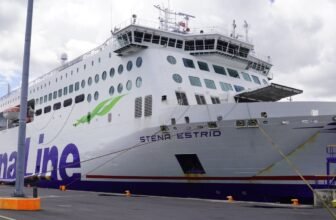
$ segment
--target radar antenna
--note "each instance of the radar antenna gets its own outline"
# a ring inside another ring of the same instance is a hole
[[[231,36],[232,38],[236,38],[235,30],[237,26],[235,22],[235,20],[233,20],[232,27],[232,31]]]
[[[249,25],[245,19],[244,21],[244,25],[243,26],[245,30],[245,38],[246,42],[249,42],[248,35]]]

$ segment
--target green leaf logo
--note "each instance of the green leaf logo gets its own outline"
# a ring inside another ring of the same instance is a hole
[[[110,112],[112,109],[119,101],[125,95],[121,95],[114,98],[111,98],[103,101],[96,106],[92,111],[78,119],[74,124],[74,126],[76,126],[80,124],[89,123],[94,118],[98,116],[103,116]]]

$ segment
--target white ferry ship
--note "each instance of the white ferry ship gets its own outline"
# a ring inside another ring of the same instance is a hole
[[[63,55],[64,65],[29,83],[26,147],[26,176],[50,172],[54,180],[39,182],[40,187],[57,187],[64,185],[71,189],[117,192],[128,190],[135,194],[156,195],[224,199],[230,195],[239,200],[290,202],[290,198],[299,198],[304,203],[312,202],[313,194],[297,174],[289,167],[279,150],[290,160],[314,188],[332,187],[336,156],[333,145],[336,141],[336,102],[276,102],[281,99],[302,93],[300,90],[272,83],[271,64],[269,59],[263,59],[257,56],[251,43],[236,36],[234,23],[232,34],[228,36],[214,30],[200,30],[196,33],[191,31],[188,24],[191,15],[175,12],[155,6],[166,15],[160,21],[160,28],[154,28],[143,25],[134,15],[129,24],[112,31],[112,37],[98,47],[69,62]],[[0,99],[0,177],[2,181],[13,181],[15,177],[20,88]],[[172,15],[184,18],[180,23],[170,19]]]

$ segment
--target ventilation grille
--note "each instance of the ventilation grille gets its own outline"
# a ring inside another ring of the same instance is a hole
[[[145,97],[145,109],[144,116],[147,117],[152,115],[152,95],[149,95]]]
[[[135,100],[135,118],[140,118],[142,115],[142,97],[137,97]]]

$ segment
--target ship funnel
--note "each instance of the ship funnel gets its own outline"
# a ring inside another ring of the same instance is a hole
[[[62,53],[60,59],[62,64],[66,63],[66,62],[68,59],[68,55],[66,53]]]

